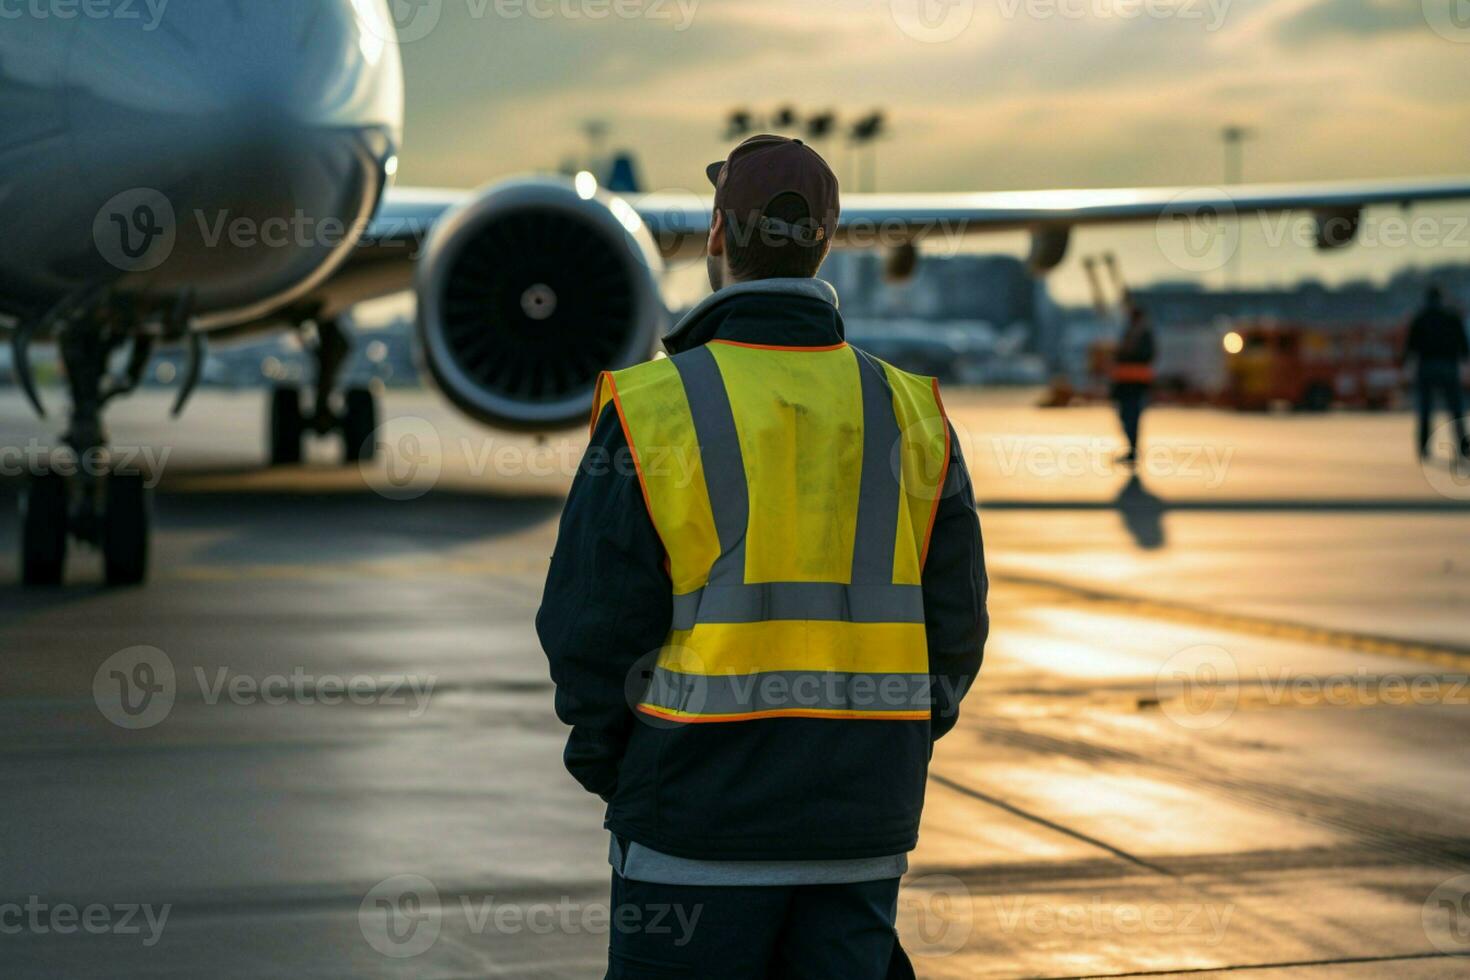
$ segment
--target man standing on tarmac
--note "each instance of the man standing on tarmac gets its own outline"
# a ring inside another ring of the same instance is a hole
[[[1442,401],[1454,425],[1457,449],[1462,458],[1470,459],[1470,443],[1465,426],[1461,366],[1470,354],[1470,346],[1461,317],[1444,305],[1441,288],[1432,285],[1427,292],[1424,306],[1411,322],[1403,354],[1405,363],[1412,356],[1416,361],[1416,386],[1418,417],[1418,446],[1421,459],[1429,458],[1430,450],[1430,426],[1436,400]]]
[[[915,845],[933,742],[955,726],[959,703],[979,671],[988,623],[981,537],[968,476],[933,380],[910,375],[846,344],[834,289],[815,277],[837,231],[837,179],[819,155],[798,140],[756,135],[707,171],[717,189],[707,251],[713,293],[664,338],[670,356],[602,376],[595,401],[591,444],[568,498],[537,624],[555,682],[557,715],[572,728],[564,759],[574,778],[607,802],[613,901],[608,977],[859,979],[910,975],[894,929],[900,876]],[[649,928],[660,909],[669,928]]]
[[[1111,380],[1111,390],[1128,447],[1121,461],[1136,466],[1138,455],[1141,421],[1154,375],[1155,342],[1146,312],[1130,300],[1125,302],[1128,321],[1116,352]]]

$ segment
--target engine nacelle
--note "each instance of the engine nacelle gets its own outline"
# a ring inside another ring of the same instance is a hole
[[[648,360],[669,317],[656,284],[661,262],[651,237],[634,209],[623,199],[593,192],[582,194],[568,180],[529,178],[496,185],[445,216],[434,228],[417,271],[418,331],[429,373],[446,397],[468,415],[493,427],[544,432],[586,423],[598,373]]]

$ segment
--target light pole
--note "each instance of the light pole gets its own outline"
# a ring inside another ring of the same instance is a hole
[[[874,145],[877,140],[886,134],[884,113],[880,110],[876,110],[854,123],[849,134],[854,152],[855,179],[858,191],[876,189],[876,149]],[[862,161],[862,149],[866,146],[870,149],[867,181],[864,180]]]
[[[1240,125],[1231,124],[1222,128],[1221,133],[1224,149],[1224,182],[1227,188],[1239,184],[1243,177],[1243,143],[1254,135],[1252,130]],[[1237,224],[1237,239],[1233,253],[1228,257],[1226,265],[1226,275],[1227,285],[1238,289],[1241,253],[1243,249],[1243,230],[1240,224],[1240,218],[1237,213],[1233,218]]]

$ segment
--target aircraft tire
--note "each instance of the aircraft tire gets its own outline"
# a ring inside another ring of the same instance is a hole
[[[372,391],[366,388],[351,388],[346,393],[341,430],[344,442],[344,458],[347,464],[352,464],[372,460],[376,453],[375,431],[378,426],[378,410],[377,401]]]
[[[275,388],[272,393],[268,431],[270,462],[273,466],[295,465],[301,462],[304,427],[300,399],[300,390],[294,387],[284,386]]]
[[[68,523],[68,487],[64,477],[48,472],[32,476],[21,497],[22,527],[22,583],[26,586],[54,586],[62,583],[67,549]]]
[[[147,491],[142,474],[112,474],[108,481],[106,506],[101,529],[106,584],[113,586],[138,585],[147,578],[151,518]]]

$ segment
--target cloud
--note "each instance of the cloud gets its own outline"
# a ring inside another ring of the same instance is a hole
[[[1278,22],[1277,37],[1285,44],[1305,44],[1343,38],[1370,40],[1380,36],[1415,31],[1429,33],[1421,4],[1412,0],[1317,0]]]
[[[610,145],[634,149],[652,186],[702,188],[701,166],[727,149],[722,132],[727,112],[739,104],[763,113],[789,103],[804,111],[833,108],[846,120],[878,106],[887,109],[895,139],[877,147],[882,190],[932,190],[1196,183],[1220,179],[1219,127],[1242,123],[1257,133],[1246,152],[1250,179],[1303,180],[1459,171],[1464,168],[1463,142],[1470,102],[1448,96],[1464,79],[1464,47],[1444,43],[1418,19],[1418,0],[1347,4],[1305,0],[1235,0],[1219,31],[1180,16],[1044,17],[1026,14],[1027,6],[977,3],[973,24],[946,43],[922,43],[900,31],[885,0],[701,0],[687,31],[663,20],[468,17],[464,0],[446,0],[444,21],[433,36],[405,47],[409,110],[402,182],[470,186],[526,170],[546,168],[586,150],[580,124],[593,117],[611,123]],[[836,139],[826,150],[841,175],[851,171],[851,153]]]

